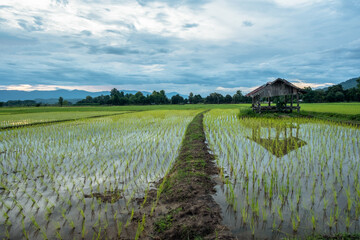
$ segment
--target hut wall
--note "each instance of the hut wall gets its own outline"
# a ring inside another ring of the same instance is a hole
[[[296,95],[297,90],[290,86],[285,84],[282,82],[276,82],[276,83],[266,86],[259,94],[261,98],[266,97],[282,96],[287,95]]]

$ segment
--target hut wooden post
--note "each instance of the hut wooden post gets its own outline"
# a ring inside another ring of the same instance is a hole
[[[261,113],[261,100],[260,95],[257,100],[258,102],[258,112]]]
[[[290,108],[290,112],[294,111],[293,110],[293,92],[291,95],[291,101]]]
[[[270,107],[271,106],[270,97],[268,97],[268,106]]]
[[[252,97],[252,110],[254,111],[255,110],[254,107],[254,97]]]
[[[299,99],[299,93],[297,90],[296,94],[297,98],[297,112],[299,113],[300,112]]]

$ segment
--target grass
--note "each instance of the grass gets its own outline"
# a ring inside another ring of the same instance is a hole
[[[319,119],[331,121],[336,122],[346,122],[351,124],[355,124],[360,125],[360,103],[354,103],[329,103],[307,104],[301,104],[301,109],[300,116],[310,117],[314,117]]]
[[[36,125],[46,123],[50,123],[89,118],[99,116],[104,116],[133,111],[143,111],[166,110],[197,110],[246,108],[251,105],[245,104],[224,104],[220,105],[208,104],[200,104],[192,105],[188,104],[186,105],[155,105],[133,106],[89,106],[53,107],[55,106],[47,107],[6,107],[0,108],[0,128],[6,129],[7,128],[12,128],[15,126]]]
[[[77,106],[59,107],[55,106],[43,107],[4,107],[0,108],[0,115],[9,115],[31,113],[58,112],[81,112],[104,111],[132,111],[155,110],[174,110],[217,109],[226,109],[243,108],[247,108],[251,106],[251,104],[187,104],[183,105],[141,105],[119,106]],[[360,103],[354,102],[350,103],[301,103],[300,106],[302,111],[311,112],[333,113],[340,114],[355,115],[360,114]]]
[[[230,109],[237,108],[250,107],[250,104],[187,104],[185,105],[141,105],[119,106],[80,106],[60,107],[56,107],[52,106],[48,107],[6,107],[0,108],[0,115],[32,113],[57,112],[81,112],[104,111],[133,111],[156,110],[186,110],[209,109]]]
[[[356,103],[344,103],[342,104],[309,104],[305,104],[301,105],[301,109],[300,113],[295,112],[291,113],[280,113],[272,112],[268,113],[264,112],[260,114],[254,113],[249,107],[248,109],[244,108],[240,109],[240,113],[239,117],[250,117],[273,118],[280,118],[286,116],[291,117],[295,117],[315,118],[327,121],[338,122],[359,125],[360,123],[360,104]]]
[[[360,103],[358,102],[353,102],[349,103],[304,103],[300,104],[302,112],[303,111],[309,112],[328,113],[332,113],[350,115],[360,115]]]
[[[158,189],[158,197],[160,191],[161,197],[159,200],[160,205],[163,205],[161,209],[170,209],[174,206],[181,206],[182,210],[175,214],[170,211],[161,213],[162,216],[157,218],[154,227],[157,234],[156,238],[161,239],[200,239],[205,236],[214,239],[208,235],[215,235],[215,231],[220,223],[220,208],[213,207],[215,203],[211,196],[215,183],[210,176],[217,174],[218,169],[213,162],[214,158],[207,150],[206,139],[203,127],[203,120],[205,111],[196,115],[186,128],[185,135],[182,141],[179,153],[171,169],[163,179]]]
[[[77,106],[59,107],[55,106],[45,107],[6,107],[0,108],[0,126],[15,125],[22,125],[23,122],[29,123],[45,121],[52,121],[81,118],[98,115],[110,115],[113,113],[125,111],[140,111],[163,110],[198,110],[221,109],[238,109],[245,110],[250,108],[251,104],[186,104],[184,105],[159,105],[107,106]],[[360,123],[360,103],[354,103],[302,103],[300,114],[294,113],[290,115],[296,116],[310,117],[339,122]],[[268,114],[264,117],[272,117],[277,116],[276,114],[272,116]],[[249,112],[245,113],[249,116]]]
[[[173,215],[178,213],[183,209],[181,208],[177,208],[165,216],[161,218],[154,223],[155,227],[155,231],[161,233],[171,228],[173,219]]]
[[[192,122],[188,125],[182,145],[179,156],[174,168],[172,168],[176,170],[171,174],[171,177],[166,181],[164,191],[166,193],[172,193],[177,190],[173,188],[177,181],[183,182],[185,179],[190,180],[190,176],[205,176],[207,175],[198,173],[202,173],[202,169],[204,166],[206,157],[201,154],[201,151],[197,151],[202,147],[202,143],[205,139],[205,135],[203,131],[203,122],[202,124],[203,113],[199,113],[201,114],[196,115]]]

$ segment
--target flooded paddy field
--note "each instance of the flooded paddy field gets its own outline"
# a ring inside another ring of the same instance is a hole
[[[356,233],[360,231],[360,132],[359,128],[313,120],[299,119],[239,118],[236,110],[213,110],[205,115],[205,126],[207,139],[211,150],[216,156],[216,160],[219,167],[219,176],[224,185],[217,186],[217,193],[213,196],[222,209],[224,225],[228,226],[234,235],[242,238],[262,238],[303,237],[313,234],[332,234],[342,232]]]
[[[29,125],[48,123],[53,122],[57,122],[73,120],[98,117],[109,115],[113,115],[126,113],[130,111],[76,111],[68,112],[64,111],[62,112],[50,112],[52,113],[47,112],[25,113],[8,114],[0,112],[0,130],[3,129],[13,127],[17,127]]]
[[[123,115],[76,121],[51,125],[0,131],[0,239],[44,239],[115,238],[128,235],[127,231],[134,235],[134,231],[141,231],[141,227],[129,230],[127,227],[131,221],[134,213],[142,204],[134,200],[140,197],[146,198],[147,192],[153,187],[152,183],[164,176],[170,168],[177,155],[186,127],[196,114],[197,110],[177,111],[166,111],[162,110],[123,114]]]

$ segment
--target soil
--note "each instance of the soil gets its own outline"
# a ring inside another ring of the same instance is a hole
[[[101,200],[103,202],[107,202],[112,203],[118,201],[121,197],[122,199],[121,192],[121,191],[107,191],[104,193],[96,193],[96,192],[89,195],[88,194],[84,194],[84,198],[92,198],[94,197]]]
[[[156,185],[157,189],[163,189],[157,204],[152,214],[151,211],[153,204],[157,198],[157,190],[153,190],[149,191],[146,203],[142,209],[135,213],[132,223],[136,225],[140,222],[145,214],[146,220],[146,224],[140,238],[143,239],[234,239],[229,229],[221,224],[222,217],[220,208],[211,195],[215,193],[215,188],[216,183],[214,177],[219,171],[214,162],[214,156],[209,153],[209,150],[205,142],[206,138],[203,129],[203,113],[199,113],[189,125],[186,131],[179,155],[174,165],[169,174],[159,181]],[[142,204],[145,199],[138,199],[138,203]],[[136,226],[130,226],[132,230]]]

